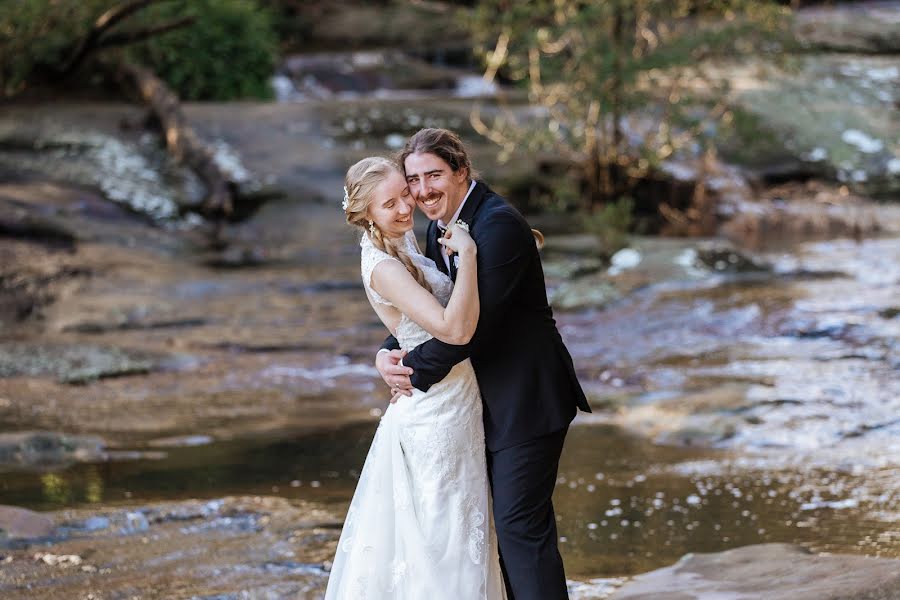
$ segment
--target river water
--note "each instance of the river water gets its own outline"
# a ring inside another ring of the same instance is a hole
[[[0,346],[3,356],[29,354],[53,344],[74,347],[96,344],[144,350],[163,357],[161,369],[75,386],[55,383],[43,373],[0,379],[0,419],[4,432],[37,429],[101,434],[111,445],[107,459],[0,472],[0,503],[42,510],[139,504],[163,499],[216,498],[230,494],[274,495],[324,503],[341,515],[348,502],[387,395],[371,364],[384,332],[365,300],[358,272],[358,246],[339,216],[341,174],[351,161],[395,144],[399,132],[427,124],[466,129],[469,102],[373,99],[340,102],[188,106],[188,116],[202,132],[234,145],[253,172],[272,177],[291,191],[288,198],[265,206],[251,221],[227,228],[232,245],[259,259],[245,268],[212,267],[174,232],[158,231],[79,193],[60,209],[88,238],[73,255],[93,271],[91,278],[44,310],[42,326]],[[589,290],[610,287],[611,297],[555,314],[595,413],[577,418],[567,440],[556,491],[560,544],[570,577],[625,576],[672,563],[688,552],[715,551],[763,542],[797,542],[817,551],[900,557],[900,250],[896,211],[880,208],[893,224],[881,238],[805,242],[763,239],[751,257],[759,266],[743,270],[727,251],[718,260],[700,261],[712,240],[634,239],[632,260],[616,271],[596,270],[573,283]],[[124,107],[54,106],[17,109],[6,116],[19,126],[50,121],[100,128],[135,111]],[[550,234],[544,257],[550,293],[557,298],[583,254],[563,250],[572,236]],[[476,143],[473,153],[488,174],[499,172],[493,146]],[[529,170],[526,162],[507,169]]]
[[[558,323],[597,412],[579,417],[571,428],[560,469],[556,495],[561,546],[570,576],[581,578],[633,574],[671,563],[688,552],[716,551],[761,542],[798,542],[818,551],[900,556],[900,420],[900,385],[897,356],[900,243],[894,236],[856,242],[839,240],[799,244],[753,257],[769,269],[733,273],[727,264],[705,267],[694,259],[704,240],[635,239],[640,261],[623,272],[594,274],[630,290],[605,306],[557,312]],[[0,482],[0,503],[47,510],[241,494],[267,494],[322,502],[340,513],[346,508],[386,397],[370,362],[383,332],[368,309],[357,279],[355,241],[325,207],[289,203],[262,214],[240,232],[244,237],[265,229],[278,243],[278,260],[258,268],[154,278],[130,290],[146,307],[164,301],[186,315],[203,310],[209,322],[183,332],[192,358],[164,375],[169,394],[193,397],[201,387],[212,405],[226,394],[245,407],[274,392],[289,394],[299,413],[275,427],[214,427],[188,430],[176,444],[156,444],[148,433],[118,433],[113,460],[5,473]],[[148,374],[89,385],[123,394],[159,394],[160,379]],[[115,332],[117,343],[157,346],[169,333]],[[355,415],[351,420],[316,423],[314,416],[331,411]],[[551,267],[576,258],[552,253],[545,256],[549,274],[562,272]],[[550,274],[547,284],[553,294],[565,281]],[[292,229],[304,234],[286,242],[279,232]],[[271,423],[275,416],[263,414],[240,418]],[[152,454],[127,458],[130,450]],[[307,314],[296,315],[297,301]]]

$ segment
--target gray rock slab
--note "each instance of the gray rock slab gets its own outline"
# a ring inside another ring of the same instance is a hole
[[[93,462],[101,460],[105,457],[105,440],[96,436],[67,434],[49,431],[21,431],[23,432],[0,433],[0,469],[9,468],[15,469],[54,468],[61,468],[77,462]]]
[[[610,596],[610,600],[900,600],[900,560],[846,555],[816,555],[799,546],[788,544],[760,544],[709,554],[688,554],[674,565],[641,575]]]
[[[44,515],[20,507],[0,505],[0,542],[4,537],[11,538],[37,538],[50,535],[55,528],[52,519]]]

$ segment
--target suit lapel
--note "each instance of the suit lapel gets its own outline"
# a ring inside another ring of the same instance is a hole
[[[458,218],[467,224],[471,227],[473,225],[472,220],[475,214],[485,197],[486,193],[490,191],[488,187],[483,182],[477,182],[471,193],[466,201]]]
[[[464,205],[458,219],[470,225],[470,229],[473,224],[472,220],[476,212],[489,189],[483,182],[476,182],[476,184]],[[452,278],[452,274],[448,270],[443,258],[441,245],[437,243],[438,229],[435,221],[431,221],[427,230],[427,239],[426,256],[434,261],[439,270]]]

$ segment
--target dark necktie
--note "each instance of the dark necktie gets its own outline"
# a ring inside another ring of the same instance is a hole
[[[448,256],[449,268],[449,274],[452,280],[455,281],[457,272],[454,260],[455,256]],[[438,231],[438,237],[442,239],[448,229],[436,223],[435,223]],[[444,253],[444,247],[439,244],[441,253]]]

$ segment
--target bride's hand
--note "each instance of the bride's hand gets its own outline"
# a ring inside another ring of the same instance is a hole
[[[448,256],[452,256],[455,253],[461,254],[466,253],[475,253],[477,250],[476,245],[469,232],[465,229],[454,223],[448,229],[442,238],[438,238],[438,242],[443,245]]]

